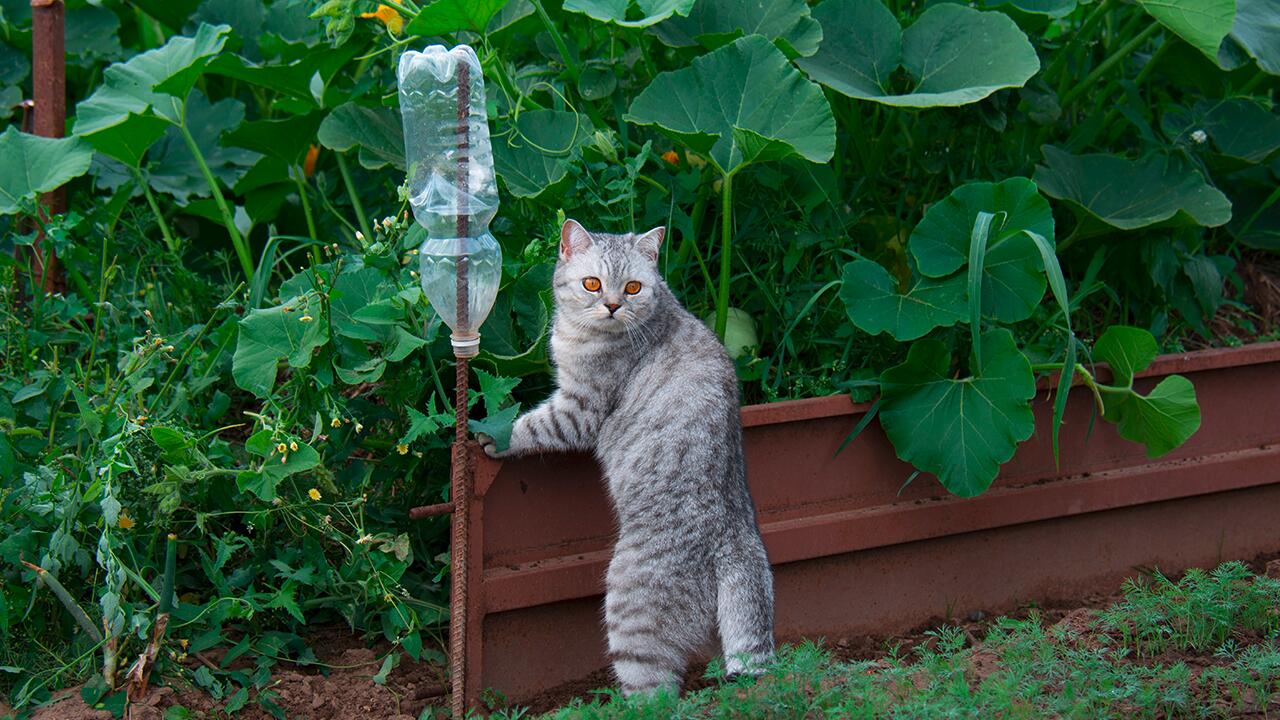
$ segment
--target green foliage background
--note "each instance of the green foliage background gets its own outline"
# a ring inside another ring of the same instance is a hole
[[[480,426],[497,432],[551,389],[546,341],[557,230],[566,216],[612,232],[670,226],[660,265],[678,297],[728,339],[747,403],[845,392],[871,400],[900,456],[960,495],[980,494],[1034,426],[1028,409],[1036,374],[1067,368],[1093,389],[1103,417],[1155,456],[1181,444],[1200,425],[1193,387],[1178,377],[1141,396],[1131,380],[1160,351],[1265,338],[1275,331],[1249,302],[1242,266],[1267,266],[1280,243],[1279,11],[1267,0],[933,2],[672,0],[502,0],[375,4],[366,0],[140,0],[67,3],[69,138],[55,142],[22,134],[20,100],[30,96],[30,6],[19,0],[0,1],[0,213],[5,281],[0,294],[0,684],[20,706],[137,653],[153,623],[167,533],[180,536],[173,634],[197,652],[220,646],[259,658],[256,669],[192,675],[233,709],[251,701],[270,709],[270,658],[308,659],[307,625],[341,623],[384,636],[410,657],[433,659],[446,601],[446,521],[408,522],[407,507],[445,500],[450,426],[448,338],[417,286],[415,251],[423,235],[405,219],[403,146],[394,71],[400,50],[469,41],[482,59],[502,206],[491,228],[504,247],[503,287],[484,334],[473,385]],[[65,264],[66,291],[43,294],[26,252],[39,231]],[[109,639],[97,646],[21,560],[51,571]],[[34,215],[36,195],[68,182],[72,212],[55,218]],[[1094,378],[1093,359],[1121,368],[1109,386]]]

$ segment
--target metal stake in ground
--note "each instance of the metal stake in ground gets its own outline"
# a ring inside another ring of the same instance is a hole
[[[451,546],[450,651],[451,710],[455,719],[462,719],[466,711],[466,666],[467,550],[469,546],[469,515],[474,476],[467,447],[469,359],[463,350],[455,348],[455,439],[452,450],[451,498],[453,502]],[[469,65],[459,62],[457,81],[458,188],[460,204],[465,204],[469,189],[469,116],[470,112]],[[457,260],[456,311],[458,328],[469,328],[468,258],[462,254]],[[459,206],[457,216],[457,238],[469,237],[469,219],[466,206]]]
[[[65,81],[65,7],[62,0],[31,0],[32,28],[34,123],[35,135],[59,139],[64,136],[66,116]],[[63,282],[53,249],[43,247],[42,236],[38,235],[31,251],[34,277],[40,279],[43,290],[51,292],[62,289]],[[42,196],[40,213],[45,217],[66,212],[66,189],[60,188]]]

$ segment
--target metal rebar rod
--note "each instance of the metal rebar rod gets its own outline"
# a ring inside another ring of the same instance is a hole
[[[455,387],[455,438],[453,453],[451,500],[453,504],[451,543],[450,652],[451,711],[454,718],[460,720],[465,717],[467,701],[466,675],[467,595],[470,502],[473,477],[467,445],[467,413],[469,361],[455,349],[456,364]],[[470,233],[465,200],[469,191],[469,120],[470,108],[469,85],[469,65],[465,62],[458,62],[457,110],[459,206],[457,210],[457,237],[460,241]],[[460,254],[457,265],[457,288],[456,303],[457,329],[469,329],[468,284],[468,265],[466,256]]]
[[[65,135],[66,109],[65,78],[65,7],[62,0],[31,0],[32,20],[32,77],[35,134],[43,137],[60,138]],[[34,275],[42,283],[44,291],[55,292],[63,288],[63,281],[53,249],[43,247],[42,237],[38,235],[31,250]],[[41,196],[41,213],[45,217],[66,212],[66,189],[59,188]]]

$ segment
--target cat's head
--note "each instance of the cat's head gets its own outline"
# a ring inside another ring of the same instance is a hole
[[[665,234],[665,228],[656,228],[642,234],[618,234],[591,233],[571,218],[562,226],[559,259],[555,272],[555,296],[558,312],[579,328],[621,332],[649,318],[656,309],[662,281],[657,268],[658,251]]]

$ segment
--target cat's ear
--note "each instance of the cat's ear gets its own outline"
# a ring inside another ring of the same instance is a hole
[[[560,256],[566,260],[590,246],[592,242],[590,234],[581,224],[572,219],[567,219],[561,229]]]
[[[665,227],[657,227],[636,237],[636,249],[642,253],[652,261],[656,262],[661,244],[665,236]]]

